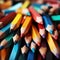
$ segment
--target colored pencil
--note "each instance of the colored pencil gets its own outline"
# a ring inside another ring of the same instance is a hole
[[[23,3],[18,3],[14,5],[8,8],[9,9],[1,10],[6,14],[11,13],[13,11],[14,12],[23,5],[21,4]]]
[[[29,0],[26,0],[21,7],[22,8],[17,9],[16,13],[17,11],[17,13],[21,13],[23,9],[27,8],[29,6],[30,2]]]
[[[10,30],[14,30],[13,31],[17,29],[17,27],[18,29],[21,23],[22,15],[23,14],[18,13],[11,23]]]
[[[16,43],[21,39],[20,34],[20,29],[18,29],[16,33],[13,37],[13,42]]]
[[[0,19],[4,17],[4,15],[1,11],[0,14]]]
[[[48,43],[50,50],[58,59],[59,57],[59,53],[60,55],[59,48],[59,47],[56,41],[54,40],[53,40],[52,36],[48,33],[47,43]]]
[[[10,48],[4,48],[6,49],[2,49],[0,55],[1,53],[1,60],[8,60],[9,58],[10,53],[9,55],[10,52]]]
[[[10,24],[8,24],[8,25],[1,29],[0,30],[0,39],[2,39],[10,33]]]
[[[33,24],[32,27],[32,38],[35,43],[39,46],[40,46],[41,41],[41,37],[37,29]]]
[[[21,25],[23,24],[26,18],[26,16],[25,14],[22,18]]]
[[[22,48],[21,46],[21,53],[18,59],[19,60],[27,60],[27,57],[28,49],[25,44]]]
[[[25,35],[29,30],[32,22],[32,17],[31,16],[27,16],[22,26],[21,27],[21,37]]]
[[[10,46],[11,44],[12,46],[13,40],[12,42],[13,34],[12,33],[10,34],[1,41],[0,45],[0,49],[6,48]]]
[[[42,24],[43,24],[42,16],[31,6],[28,8],[31,13],[33,18],[35,22]]]
[[[31,44],[30,48],[33,53],[35,52],[36,48],[36,44],[33,42],[31,42]]]
[[[47,46],[45,42],[42,42],[40,47],[39,50],[40,53],[43,58],[44,59],[45,59],[47,50]]]
[[[51,16],[52,20],[53,21],[60,21],[60,15],[53,15]]]
[[[35,53],[34,53],[30,50],[28,53],[27,60],[35,60]]]
[[[24,38],[25,42],[27,46],[28,47],[29,47],[32,40],[32,38],[31,34],[27,33]]]
[[[38,24],[39,33],[44,39],[46,35],[45,29],[43,24]]]
[[[45,24],[45,29],[51,34],[53,34],[53,28],[54,28],[52,23],[50,19],[47,15],[43,15],[43,19]]]
[[[25,44],[22,48],[21,46],[21,52],[22,54],[26,54],[28,51],[28,49]]]
[[[19,56],[20,52],[21,44],[21,40],[16,44],[14,44],[12,51],[10,55],[9,60],[17,60]]]
[[[4,27],[5,26],[11,22],[14,18],[16,15],[16,14],[17,13],[13,12],[4,17],[0,20],[0,28]]]

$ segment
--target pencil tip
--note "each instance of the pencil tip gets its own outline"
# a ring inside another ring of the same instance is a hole
[[[35,48],[33,48],[31,49],[33,53],[35,52]]]
[[[59,54],[56,54],[56,57],[59,58]]]
[[[50,30],[50,34],[53,34],[53,30]]]
[[[4,48],[4,46],[0,46],[0,50]]]
[[[29,43],[26,43],[27,47],[29,47]]]
[[[45,35],[42,35],[43,38],[45,38]]]
[[[17,43],[17,41],[14,41],[15,46]]]

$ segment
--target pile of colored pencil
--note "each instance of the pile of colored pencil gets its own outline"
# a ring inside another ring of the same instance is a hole
[[[5,1],[1,0],[0,9],[1,9],[0,16],[0,60],[60,60],[60,7],[58,2],[60,2],[59,0],[58,1],[50,0],[52,1],[44,0],[26,0],[24,1],[20,0],[22,1],[18,0],[12,1],[13,0],[9,1],[11,0],[6,1],[6,3],[3,2]],[[13,6],[13,2],[15,2],[14,4]]]

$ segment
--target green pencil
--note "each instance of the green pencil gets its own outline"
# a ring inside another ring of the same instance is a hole
[[[53,21],[60,21],[60,15],[53,15],[51,16],[52,20]]]
[[[1,49],[5,48],[10,46],[13,42],[12,37],[13,39],[13,33],[12,33],[6,37],[1,41],[0,48]]]

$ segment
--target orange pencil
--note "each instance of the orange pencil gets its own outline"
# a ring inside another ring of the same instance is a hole
[[[22,18],[21,24],[23,24],[26,18],[26,16],[25,14]]]
[[[35,43],[39,46],[40,46],[41,41],[41,37],[37,29],[33,24],[32,27],[32,38]]]
[[[31,16],[27,16],[23,24],[23,26],[22,24],[20,31],[21,29],[21,37],[25,35],[29,30],[32,22],[32,17]]]
[[[1,52],[1,60],[8,60],[10,49],[8,48],[4,48],[6,49],[2,49]]]

